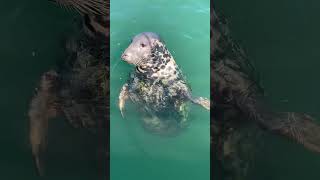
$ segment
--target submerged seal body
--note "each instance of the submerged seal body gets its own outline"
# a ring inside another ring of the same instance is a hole
[[[131,73],[130,77],[127,83],[123,85],[122,89],[119,96],[119,106],[122,116],[125,102],[128,99],[139,105],[143,110],[145,116],[142,121],[145,128],[155,133],[162,134],[173,134],[187,125],[187,118],[188,114],[187,105],[189,101],[200,105],[209,110],[210,106],[209,100],[201,97],[197,98],[193,98],[190,90],[182,73],[168,49],[160,38],[156,33],[149,32],[145,32],[137,35],[133,38],[131,43],[121,56],[124,61],[135,66],[135,71]]]

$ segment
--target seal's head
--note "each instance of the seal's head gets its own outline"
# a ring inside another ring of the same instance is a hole
[[[139,66],[148,61],[150,58],[154,42],[156,41],[160,41],[160,37],[158,34],[151,32],[144,32],[137,35],[133,38],[131,43],[127,49],[124,52],[121,57],[122,59],[130,64],[134,65]]]

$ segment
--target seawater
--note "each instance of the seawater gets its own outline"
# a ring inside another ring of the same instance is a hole
[[[209,179],[210,160],[210,141],[209,112],[195,105],[191,105],[189,117],[191,121],[190,126],[178,136],[174,137],[162,137],[151,134],[145,131],[139,122],[141,116],[137,112],[137,108],[132,104],[128,103],[125,112],[125,118],[123,119],[118,108],[118,96],[121,88],[128,78],[130,73],[135,68],[120,59],[121,54],[128,46],[133,36],[141,32],[150,31],[158,33],[165,42],[188,81],[195,96],[210,97],[210,33],[209,28],[210,16],[209,1],[205,0],[193,1],[195,0],[175,1],[138,0],[134,1],[126,0],[111,0],[110,33],[111,33],[110,48],[111,55],[110,60],[110,125],[111,133],[110,151],[111,180],[125,180],[129,179],[138,180],[196,180],[205,180]]]

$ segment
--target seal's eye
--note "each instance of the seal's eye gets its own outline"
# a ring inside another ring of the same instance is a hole
[[[140,47],[144,47],[147,46],[143,43],[139,44],[142,46]]]

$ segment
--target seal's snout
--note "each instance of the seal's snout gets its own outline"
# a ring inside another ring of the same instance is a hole
[[[121,56],[121,59],[127,61],[128,57],[128,54],[127,53],[123,53]]]

